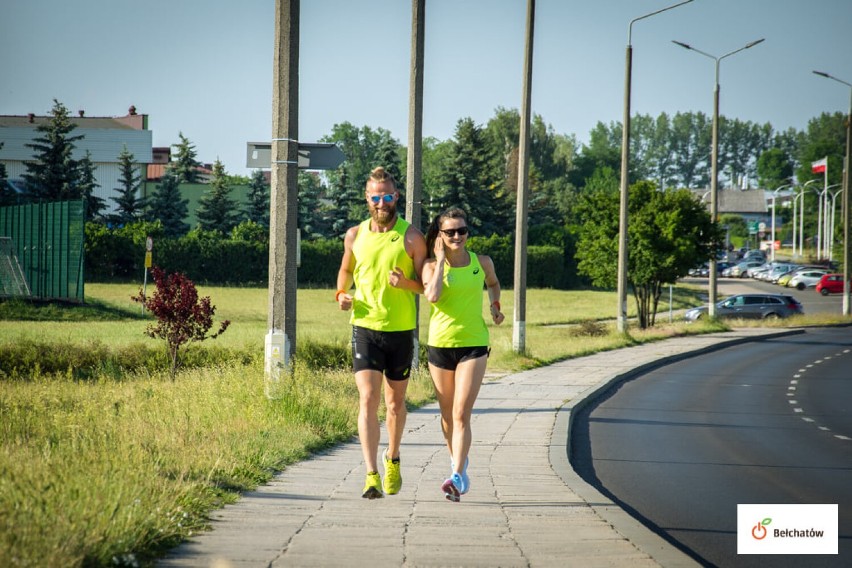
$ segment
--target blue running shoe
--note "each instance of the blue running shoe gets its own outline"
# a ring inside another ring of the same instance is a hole
[[[461,473],[461,485],[459,489],[461,496],[465,494],[469,491],[470,485],[469,475],[468,477],[467,471],[469,464],[469,458],[466,458],[464,467]],[[451,460],[451,464],[453,472],[455,469],[455,465],[453,460]]]
[[[462,483],[461,476],[457,473],[453,473],[451,477],[444,481],[441,488],[446,498],[447,499],[453,502],[460,502],[460,487]]]

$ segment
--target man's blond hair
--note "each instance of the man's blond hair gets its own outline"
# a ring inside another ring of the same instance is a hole
[[[371,182],[378,183],[390,182],[396,191],[397,187],[395,177],[382,166],[378,166],[371,171],[367,183],[367,187]]]

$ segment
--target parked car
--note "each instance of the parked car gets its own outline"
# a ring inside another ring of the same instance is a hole
[[[765,280],[772,268],[769,264],[764,264],[764,265],[756,267],[750,270],[748,276],[756,280]]]
[[[719,261],[716,263],[717,275],[723,275],[724,271],[734,266],[735,264],[731,262],[727,261]]]
[[[783,294],[740,294],[728,298],[716,304],[716,317],[725,318],[757,319],[778,318],[783,318],[804,313],[802,304],[791,295]],[[708,316],[708,310],[707,305],[687,310],[685,314],[685,319],[691,322]]]
[[[816,291],[825,296],[831,293],[843,293],[843,274],[838,274],[830,273],[822,276],[816,286]]]
[[[745,278],[749,276],[749,272],[755,268],[763,265],[765,263],[763,261],[753,260],[749,260],[740,263],[731,268],[730,276],[733,277]]]
[[[802,269],[802,265],[788,265],[784,271],[779,273],[772,276],[771,281],[772,282],[779,285],[786,286],[786,284],[796,271]]]
[[[742,259],[743,261],[754,260],[759,260],[765,263],[766,261],[766,253],[762,250],[757,249],[753,249],[748,251],[743,255]]]
[[[809,287],[815,287],[823,275],[827,274],[827,271],[823,270],[805,269],[806,270],[801,270],[794,274],[786,286],[790,287],[794,287],[799,290],[803,290]]]
[[[774,263],[769,270],[761,274],[758,279],[766,281],[775,281],[782,274],[787,272],[791,270],[791,265],[780,263]]]

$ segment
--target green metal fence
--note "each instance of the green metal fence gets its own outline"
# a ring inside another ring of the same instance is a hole
[[[16,257],[29,289],[31,299],[57,299],[82,303],[84,299],[84,248],[85,200],[68,201],[0,207],[0,237],[7,237],[11,239]]]

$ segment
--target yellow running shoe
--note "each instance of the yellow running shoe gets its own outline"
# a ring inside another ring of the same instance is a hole
[[[400,490],[402,485],[402,481],[400,469],[400,462],[399,458],[393,459],[389,459],[387,453],[387,448],[383,453],[383,459],[385,471],[385,476],[383,484],[385,493],[392,495],[397,494]]]
[[[381,478],[378,472],[367,472],[365,484],[362,496],[364,498],[371,499],[382,498],[383,495],[381,487],[382,483]]]

